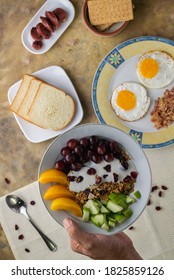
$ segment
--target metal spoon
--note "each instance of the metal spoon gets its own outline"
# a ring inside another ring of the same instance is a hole
[[[23,214],[30,222],[38,232],[41,236],[45,242],[48,248],[52,251],[56,251],[57,249],[57,245],[44,234],[33,222],[29,216],[27,212],[27,207],[25,202],[20,198],[14,195],[8,195],[6,198],[6,202],[10,209],[11,209],[15,212]]]

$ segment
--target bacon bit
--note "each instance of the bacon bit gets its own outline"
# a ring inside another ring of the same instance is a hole
[[[159,98],[155,101],[155,105],[154,108],[151,113],[151,120],[154,124],[157,129],[163,128],[164,127],[168,127],[174,120],[173,112],[174,108],[174,87],[170,90],[167,89],[164,93],[163,97]]]
[[[135,228],[132,226],[128,228],[130,229],[128,230],[133,230]]]
[[[12,183],[11,182],[8,178],[5,178],[5,182],[8,184]]]
[[[158,188],[158,186],[153,186],[151,192],[153,192],[157,190]]]
[[[159,191],[158,196],[161,197],[162,197],[162,191]]]
[[[156,206],[155,210],[156,209],[158,211],[162,210],[161,209],[161,207],[160,206]]]
[[[160,187],[164,190],[167,190],[169,188],[163,185]]]

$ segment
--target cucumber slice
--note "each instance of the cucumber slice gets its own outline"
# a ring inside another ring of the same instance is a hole
[[[106,223],[105,223],[100,227],[104,230],[109,231],[109,225]]]
[[[135,199],[134,198],[130,196],[126,196],[126,203],[129,204],[129,205],[134,203],[135,201]]]
[[[105,214],[109,214],[110,212],[103,204],[100,209],[101,213]]]
[[[127,217],[122,214],[115,214],[115,217],[118,223],[122,223]]]
[[[109,227],[114,228],[116,225],[117,224],[113,221],[109,220],[108,223]]]
[[[83,212],[82,221],[87,222],[89,221],[90,211],[89,209],[84,207],[83,210]]]
[[[100,200],[95,200],[96,205],[100,207],[102,207],[103,204],[102,203]]]
[[[128,205],[122,198],[118,200],[117,203],[119,205],[122,207],[124,208],[122,209],[127,209],[128,207]]]
[[[133,213],[133,211],[129,208],[125,210],[124,209],[123,213],[127,218],[131,217]]]
[[[107,201],[102,199],[101,202],[103,205],[107,205]]]
[[[109,200],[107,204],[107,208],[110,210],[114,213],[115,213],[119,212],[123,210],[123,209],[124,208],[119,205],[110,200]]]
[[[97,227],[101,227],[100,223],[96,220],[95,216],[91,216],[90,218],[91,222],[97,226]]]
[[[142,198],[141,197],[141,192],[140,194],[139,190],[138,190],[134,192],[134,196],[138,199]]]
[[[89,209],[91,214],[94,215],[99,213],[100,211],[100,209],[98,205],[97,206],[94,200],[88,200],[84,206],[84,208],[88,208]]]
[[[126,203],[126,195],[122,193],[110,193],[112,194],[108,194],[110,195],[108,196],[110,200],[111,200],[116,203],[121,199],[125,201]]]
[[[105,218],[104,214],[98,214],[90,217],[94,217],[97,223],[101,226],[106,222],[106,218]]]

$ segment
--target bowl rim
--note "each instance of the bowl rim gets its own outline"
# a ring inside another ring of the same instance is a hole
[[[114,31],[113,31],[109,33],[105,33],[101,31],[99,31],[92,27],[92,26],[89,22],[86,15],[88,7],[87,6],[87,0],[84,0],[83,6],[82,9],[82,16],[86,27],[94,34],[98,36],[105,37],[111,37],[111,36],[119,34],[123,29],[124,31],[124,28],[128,25],[129,21],[126,21],[122,22],[122,23],[121,27],[120,27]]]

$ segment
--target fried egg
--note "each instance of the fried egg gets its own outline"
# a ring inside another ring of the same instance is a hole
[[[137,74],[139,79],[143,84],[149,88],[162,88],[166,86],[171,83],[174,78],[174,60],[171,56],[164,52],[160,51],[152,51],[144,54],[139,58],[137,65]]]
[[[111,99],[111,105],[113,109],[117,116],[123,120],[129,121],[133,121],[137,120],[141,118],[145,115],[148,110],[150,103],[150,98],[148,97],[146,89],[141,85],[137,83],[129,82],[125,82],[116,87],[114,91],[113,92]]]

